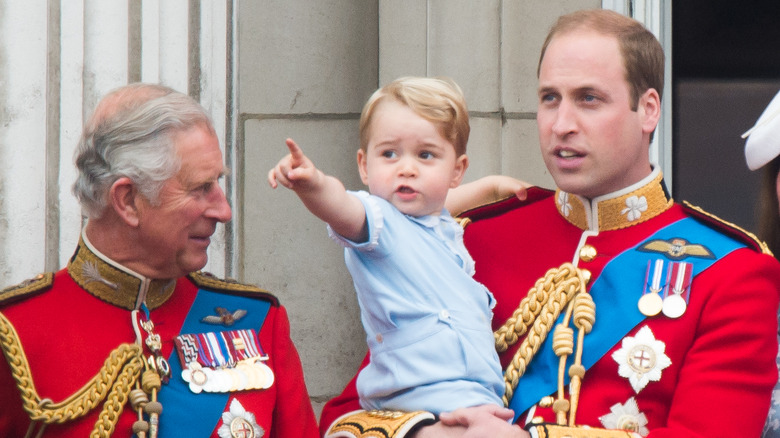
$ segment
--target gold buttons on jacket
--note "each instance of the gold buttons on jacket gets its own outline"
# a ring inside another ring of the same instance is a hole
[[[579,257],[582,261],[586,262],[590,262],[596,257],[597,253],[596,249],[590,245],[584,245],[579,252]]]

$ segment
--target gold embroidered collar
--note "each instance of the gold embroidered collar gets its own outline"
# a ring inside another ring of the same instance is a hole
[[[67,267],[68,273],[76,282],[80,286],[91,294],[113,305],[130,310],[138,309],[144,301],[150,310],[159,307],[172,296],[176,283],[175,279],[158,280],[147,278],[111,260],[93,247],[83,232],[77,248]]]
[[[559,189],[556,192],[556,203],[559,213],[569,222],[583,230],[604,231],[626,228],[646,221],[662,213],[673,205],[673,199],[668,196],[663,184],[663,178],[659,169],[655,168],[651,174],[640,182],[620,191],[598,197],[591,200],[564,192]]]

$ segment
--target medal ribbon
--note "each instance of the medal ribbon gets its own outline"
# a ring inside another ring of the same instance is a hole
[[[209,349],[216,363],[218,368],[224,368],[227,362],[222,353],[220,344],[219,344],[217,336],[213,332],[209,332],[198,336],[203,336],[206,338]]]
[[[227,364],[229,368],[235,367],[237,362],[236,357],[236,352],[234,343],[230,340],[226,338],[226,333],[221,331],[218,335],[220,342],[221,346],[223,346],[225,355],[227,359]]]
[[[674,262],[670,276],[671,280],[669,283],[673,287],[667,294],[674,294],[683,295],[690,285],[692,271],[691,264],[687,262]],[[686,297],[686,302],[688,301]]]
[[[645,293],[658,293],[664,289],[661,286],[661,279],[663,271],[663,267],[664,263],[662,259],[657,259],[654,263],[652,273],[652,282],[650,286],[650,290]],[[654,262],[648,261],[648,266]]]
[[[263,360],[267,358],[260,345],[257,337],[252,330],[232,330],[227,332],[227,333],[231,340],[229,343],[234,349],[236,360],[240,361],[253,358],[257,358]],[[240,339],[244,349],[236,349],[234,339]]]
[[[690,257],[685,260],[692,265],[692,278],[705,270],[722,257],[746,245],[691,218],[684,218],[660,229],[634,247],[628,249],[611,260],[589,289],[596,307],[596,320],[592,330],[584,339],[582,364],[587,370],[602,357],[628,333],[646,318],[637,309],[637,297],[642,294],[629,292],[643,287],[646,276],[648,262],[664,254],[638,251],[637,248],[647,241],[658,239],[684,238],[690,242],[705,242],[714,255],[713,259]],[[552,336],[548,335],[519,382],[509,406],[515,413],[515,420],[543,397],[556,392],[559,361],[552,348]],[[570,355],[567,364],[567,370],[574,358]],[[557,322],[562,322],[565,312],[562,312]],[[565,375],[565,385],[569,384],[569,376]]]
[[[217,367],[217,363],[211,350],[208,341],[202,333],[194,335],[198,345],[198,360],[203,366],[208,367],[215,368]]]

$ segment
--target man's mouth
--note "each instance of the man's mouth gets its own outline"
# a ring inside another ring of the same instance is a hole
[[[190,239],[202,243],[209,244],[211,236],[214,234],[214,230],[210,232],[205,232],[203,233],[190,235]]]
[[[571,150],[563,149],[556,151],[556,155],[561,158],[571,158],[581,156],[583,156]]]

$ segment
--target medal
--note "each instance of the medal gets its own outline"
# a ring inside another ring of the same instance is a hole
[[[262,362],[268,359],[268,355],[264,352],[255,333],[251,330],[231,330],[229,331],[179,335],[174,340],[183,368],[181,375],[182,379],[189,384],[189,389],[194,393],[206,392],[217,393],[234,392],[253,389],[267,389],[274,383],[273,370]]]
[[[671,365],[671,360],[665,353],[665,344],[655,338],[649,326],[645,325],[638,331],[634,337],[625,337],[622,341],[621,348],[615,351],[612,356],[619,366],[618,373],[621,377],[627,378],[634,391],[638,393],[651,381],[657,382],[661,379],[662,371]]]
[[[661,312],[663,305],[663,299],[656,293],[651,293],[646,294],[641,297],[638,303],[638,307],[641,313],[646,316],[654,316]]]
[[[644,437],[650,433],[647,427],[648,421],[646,415],[640,411],[637,403],[634,397],[630,397],[624,404],[618,403],[614,404],[610,409],[611,413],[598,417],[604,427],[608,429],[616,429],[629,431]]]
[[[692,264],[687,262],[672,262],[670,270],[670,283],[672,287],[670,291],[667,283],[667,295],[663,302],[662,312],[668,317],[673,318],[677,318],[683,315],[687,308],[687,297],[692,275]]]
[[[687,307],[685,300],[681,295],[677,294],[673,294],[666,297],[663,301],[663,305],[662,310],[664,315],[671,318],[677,318],[681,316],[685,311]]]
[[[638,303],[638,307],[641,313],[646,316],[654,316],[661,312],[663,305],[663,300],[659,294],[663,289],[661,285],[661,278],[663,278],[663,269],[664,261],[658,258],[655,262],[649,261],[646,274],[645,290]]]
[[[241,403],[237,399],[233,399],[230,404],[229,410],[222,414],[222,425],[218,428],[217,433],[220,438],[262,438],[266,432],[259,425],[254,414],[245,410]]]

